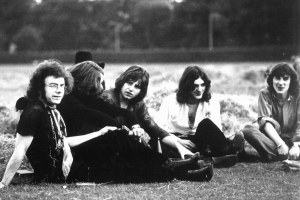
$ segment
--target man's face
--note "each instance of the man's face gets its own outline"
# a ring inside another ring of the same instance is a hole
[[[121,98],[125,101],[129,101],[133,99],[139,95],[141,91],[141,86],[140,81],[135,81],[135,82],[131,80],[130,80],[126,82],[125,82],[121,89]]]
[[[50,105],[56,105],[60,103],[64,95],[65,89],[65,82],[64,78],[61,77],[57,78],[53,76],[49,76],[45,78],[45,98],[46,102]]]
[[[289,75],[285,75],[281,76],[274,76],[273,79],[273,87],[275,91],[278,95],[285,95],[283,96],[287,95],[290,85],[291,79]]]
[[[194,99],[199,100],[202,98],[206,88],[205,83],[202,79],[203,78],[199,78],[195,80],[193,84],[193,88],[195,88],[191,91],[191,95]]]

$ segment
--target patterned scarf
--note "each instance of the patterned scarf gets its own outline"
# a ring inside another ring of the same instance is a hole
[[[61,168],[62,159],[64,144],[63,138],[67,136],[67,134],[66,127],[63,119],[59,112],[56,108],[56,106],[46,106],[47,111],[50,116],[51,127],[51,131],[52,135],[50,137],[50,157],[52,161],[52,177],[56,177],[56,173],[55,171],[60,168]]]
[[[48,110],[48,112],[50,115],[51,124],[53,136],[56,142],[55,150],[58,151],[60,151],[63,147],[63,138],[67,136],[66,126],[65,125],[64,121],[59,112],[56,108],[55,106],[49,107],[51,106],[47,106]]]

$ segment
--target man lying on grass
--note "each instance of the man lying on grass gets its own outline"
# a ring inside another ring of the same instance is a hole
[[[66,137],[66,133],[63,120],[55,109],[55,105],[59,104],[65,93],[70,92],[73,84],[73,78],[64,69],[59,61],[49,60],[39,64],[39,66],[32,76],[27,92],[27,96],[30,100],[21,115],[17,130],[15,148],[13,153],[9,161],[2,180],[0,184],[0,189],[10,183],[19,167],[25,155],[26,154],[34,170],[35,180],[38,181],[47,181],[54,182],[64,180],[67,175],[68,175],[73,159],[69,146],[64,139]]]
[[[147,167],[141,174],[156,174],[158,178],[164,178],[166,179],[176,177],[184,179],[197,180],[210,180],[212,176],[212,170],[211,166],[203,168],[198,164],[199,154],[188,159],[176,161],[168,159],[160,154],[149,149],[127,135],[128,133],[111,126],[107,126],[97,131],[83,135],[67,137],[66,128],[65,124],[60,114],[55,108],[61,101],[65,94],[71,91],[73,84],[73,79],[60,62],[53,60],[47,60],[39,64],[30,81],[29,87],[26,94],[27,103],[21,107],[22,112],[18,126],[15,147],[14,151],[8,163],[2,180],[0,184],[0,189],[9,185],[26,154],[34,170],[34,182],[50,182],[54,183],[71,182],[81,180],[86,180],[86,174],[81,174],[81,166],[84,165],[92,165],[97,169],[97,164],[101,164],[97,159],[103,160],[103,156],[114,156],[117,152],[121,155],[132,155],[134,160],[141,158],[148,160]],[[94,162],[90,163],[85,161],[83,157],[78,157],[82,152],[72,155],[74,147],[80,147],[76,150],[86,151],[81,146],[90,148],[97,151],[91,153],[94,157]],[[97,152],[98,148],[92,148],[91,145],[95,145],[102,144],[104,140],[105,147],[115,148],[118,152],[113,151],[108,155],[102,152]],[[77,67],[99,68],[98,64],[91,62],[87,62],[78,65]],[[134,173],[136,168],[137,174],[141,172],[139,166],[131,168]],[[126,159],[125,156],[119,159]],[[96,83],[101,83],[101,79]],[[110,142],[110,145],[105,143]],[[134,163],[129,163],[134,166]],[[98,169],[101,170],[101,165]]]

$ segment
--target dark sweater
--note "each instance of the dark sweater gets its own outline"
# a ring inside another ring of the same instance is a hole
[[[61,114],[66,124],[68,136],[74,136],[79,135],[86,134],[93,131],[99,130],[106,126],[114,126],[121,127],[121,125],[125,125],[129,127],[133,125],[138,123],[137,119],[134,113],[127,110],[116,107],[109,104],[98,98],[92,97],[82,96],[71,94],[64,97],[61,103],[57,107]],[[119,117],[117,116],[121,116],[126,119],[125,124],[121,124],[117,122],[114,118]]]

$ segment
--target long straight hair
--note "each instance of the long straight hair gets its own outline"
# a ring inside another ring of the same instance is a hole
[[[102,81],[101,73],[103,76],[104,72],[103,69],[97,64],[95,62],[91,61],[84,61],[73,66],[70,71],[74,79],[74,87],[72,93],[77,95],[96,96],[100,96],[100,95],[103,91],[103,90],[101,83],[101,79]]]
[[[299,83],[297,73],[291,65],[287,63],[280,63],[278,64],[277,64],[272,67],[267,79],[268,88],[271,93],[276,94],[276,93],[273,86],[273,78],[279,76],[289,75],[291,78],[290,87],[289,85],[288,93],[293,96],[298,96],[299,94]]]
[[[198,66],[188,66],[184,71],[180,79],[178,88],[177,93],[177,101],[180,103],[188,103],[191,97],[191,91],[193,91],[194,81],[199,78],[201,78],[204,82],[205,86],[205,90],[202,97],[201,101],[205,101],[208,102],[211,98],[210,88],[211,86],[211,81],[206,74],[203,69]]]
[[[140,87],[141,89],[140,93],[133,99],[132,99],[130,103],[133,104],[138,102],[144,99],[147,93],[149,81],[149,74],[146,70],[139,66],[135,66],[135,65],[130,67],[117,78],[115,82],[115,88],[114,90],[116,94],[120,94],[121,90],[121,89],[125,83],[131,80],[132,81],[137,82],[135,81],[140,81],[141,83]]]

